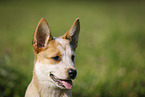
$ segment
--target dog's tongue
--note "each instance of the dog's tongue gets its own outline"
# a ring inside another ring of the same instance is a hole
[[[72,81],[70,80],[66,81],[62,81],[62,82],[66,89],[71,89],[72,87]]]

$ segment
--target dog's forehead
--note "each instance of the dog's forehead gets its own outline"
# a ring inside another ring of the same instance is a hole
[[[64,50],[67,51],[65,50],[71,51],[71,48],[69,40],[60,38],[57,38],[54,40],[60,44],[57,46],[58,49],[62,51]]]
[[[58,42],[63,45],[68,44],[69,44],[69,40],[58,37],[56,38],[55,36],[54,39]]]

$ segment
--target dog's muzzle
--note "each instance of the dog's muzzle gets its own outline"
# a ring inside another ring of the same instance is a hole
[[[73,84],[72,81],[72,79],[75,79],[77,74],[77,71],[74,69],[68,69],[67,74],[68,72],[68,78],[66,79],[61,79],[55,76],[54,74],[50,73],[50,76],[55,83],[57,87],[59,87],[63,89],[71,89]]]

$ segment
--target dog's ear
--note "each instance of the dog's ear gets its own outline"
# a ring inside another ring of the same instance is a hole
[[[70,44],[73,50],[75,50],[77,46],[78,42],[79,35],[80,29],[80,25],[79,18],[77,18],[68,32],[65,33],[62,37],[62,38],[70,40]]]
[[[48,43],[52,38],[52,35],[51,35],[49,26],[47,22],[43,17],[39,22],[34,33],[34,36],[32,44],[34,51],[36,51],[36,53],[37,53],[42,50],[45,49]]]

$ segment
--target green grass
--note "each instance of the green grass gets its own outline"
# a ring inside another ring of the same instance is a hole
[[[32,48],[31,43],[32,43],[33,33],[37,24],[41,17],[45,17],[50,26],[53,36],[59,36],[65,33],[71,26],[75,19],[75,18],[80,17],[81,28],[79,41],[79,45],[76,52],[76,67],[78,71],[78,75],[74,82],[74,86],[72,90],[74,97],[137,97],[141,97],[145,96],[145,6],[145,2],[79,2],[30,2],[1,2],[0,5],[0,71],[0,97],[19,97],[23,97],[27,86],[30,81],[32,76],[33,64],[34,57]]]

